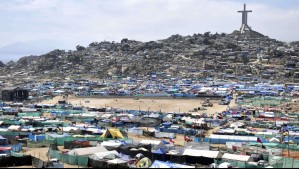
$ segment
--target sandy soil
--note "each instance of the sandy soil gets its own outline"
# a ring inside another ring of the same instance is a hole
[[[73,96],[68,97],[70,98],[64,99],[68,102],[74,105],[80,106],[93,107],[99,108],[108,107],[126,109],[130,109],[148,111],[148,109],[151,111],[161,111],[165,113],[168,112],[189,112],[190,110],[194,110],[194,108],[202,107],[201,104],[205,99],[143,99],[135,100],[132,98],[114,98],[116,99],[110,98],[77,98]],[[207,110],[203,110],[196,112],[199,113],[215,114],[216,112],[220,112],[224,111],[229,107],[226,105],[218,105],[218,100],[212,100],[213,107],[207,107],[206,106]],[[41,103],[47,104],[57,104],[59,100],[65,100],[59,96],[50,100],[46,100]],[[230,107],[234,106],[233,100]]]
[[[44,161],[48,161],[49,159],[47,155],[47,153],[49,149],[50,148],[28,148],[24,147],[23,150],[25,155],[30,155],[34,157],[38,158]],[[77,165],[71,165],[64,163],[64,168],[79,168]],[[81,168],[83,167],[80,167],[80,169]],[[23,165],[22,167],[24,167]]]

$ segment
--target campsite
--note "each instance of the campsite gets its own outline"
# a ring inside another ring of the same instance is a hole
[[[178,94],[187,86],[179,85],[178,90],[168,90],[177,97],[167,96],[160,97],[156,96],[131,97],[125,96],[107,97],[77,96],[72,94],[72,88],[44,98],[39,102],[1,102],[0,135],[1,166],[9,167],[16,166],[32,166],[37,168],[54,166],[75,167],[109,168],[113,167],[144,168],[158,168],[172,166],[179,168],[186,167],[198,168],[203,167],[237,167],[241,168],[286,167],[295,167],[299,161],[298,147],[299,141],[297,114],[296,109],[292,109],[297,103],[294,94],[297,90],[296,86],[265,83],[246,85],[242,83],[220,82],[211,84],[207,83],[202,85],[194,84],[189,86],[193,91],[211,93],[224,90],[223,97],[217,98],[213,97],[209,98],[203,96],[190,98],[186,98]],[[48,86],[52,84],[47,82],[42,85],[39,90],[43,89],[43,85]],[[207,103],[212,107],[203,107]],[[62,87],[56,86],[53,91]]]

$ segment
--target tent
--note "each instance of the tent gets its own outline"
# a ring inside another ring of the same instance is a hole
[[[101,138],[107,138],[120,139],[124,139],[124,137],[122,133],[121,133],[119,129],[107,129],[101,136]]]
[[[103,141],[101,144],[101,146],[106,147],[112,147],[117,148],[121,146],[122,144],[122,142],[108,141]]]
[[[240,155],[225,153],[222,157],[222,159],[225,159],[237,161],[247,162],[251,161],[251,157],[246,155]]]
[[[152,153],[157,154],[165,154],[169,152],[161,148],[160,148]]]
[[[110,151],[95,153],[89,157],[94,160],[109,159],[115,159],[121,156],[120,155],[117,151],[113,150],[115,151]]]
[[[107,163],[116,164],[125,164],[128,162],[120,159],[113,159],[115,160],[111,160],[107,161]]]
[[[200,157],[213,158],[213,159],[216,158],[221,158],[221,154],[220,151],[216,151],[202,150],[189,149],[185,149],[184,153],[182,154],[188,156]]]
[[[136,159],[134,158],[132,158],[128,155],[127,155],[120,153],[120,157],[122,158],[119,158],[125,161],[131,161]]]
[[[142,140],[141,139],[140,144],[146,144],[147,145],[148,144],[158,146],[163,146],[163,142],[158,140]]]
[[[230,163],[226,162],[222,163],[216,168],[228,168],[232,165]]]
[[[72,151],[68,152],[69,155],[78,156],[85,156],[100,152],[106,152],[108,151],[105,147],[99,146],[95,147],[81,148],[70,150]]]
[[[191,166],[179,164],[169,162],[165,162],[157,160],[155,160],[153,164],[152,164],[150,168],[195,168],[195,166]]]
[[[171,143],[164,140],[162,140],[162,142],[164,145],[169,144]]]
[[[157,160],[161,160],[165,161],[165,154],[169,153],[168,152],[168,151],[161,148],[160,148],[153,152],[153,155],[155,155],[155,159]]]
[[[214,162],[214,159],[218,159],[221,158],[222,153],[221,155],[220,151],[215,151],[203,150],[189,149],[185,149],[183,153],[183,154],[186,158],[186,162],[192,164],[198,163],[204,165],[208,165]]]
[[[136,165],[137,168],[149,168],[152,164],[151,160],[149,158],[145,157],[143,158],[139,161],[138,162]]]
[[[121,159],[115,159],[107,161],[107,165],[108,164],[107,168],[128,168],[128,162]]]
[[[271,143],[280,143],[280,140],[274,137],[275,138],[272,138],[268,141]]]
[[[7,139],[1,136],[0,137],[0,145],[6,145],[7,143]]]

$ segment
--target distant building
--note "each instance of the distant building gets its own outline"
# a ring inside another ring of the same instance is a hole
[[[2,93],[2,100],[5,101],[22,101],[27,100],[29,96],[29,92],[28,90],[17,87],[18,88],[4,88],[1,93]]]

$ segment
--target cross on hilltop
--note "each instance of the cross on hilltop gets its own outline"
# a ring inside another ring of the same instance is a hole
[[[241,33],[243,33],[247,30],[251,30],[251,26],[250,28],[247,23],[248,17],[248,12],[252,12],[252,10],[246,10],[246,4],[244,4],[244,10],[242,11],[238,11],[238,13],[242,13],[242,24],[240,30]]]

